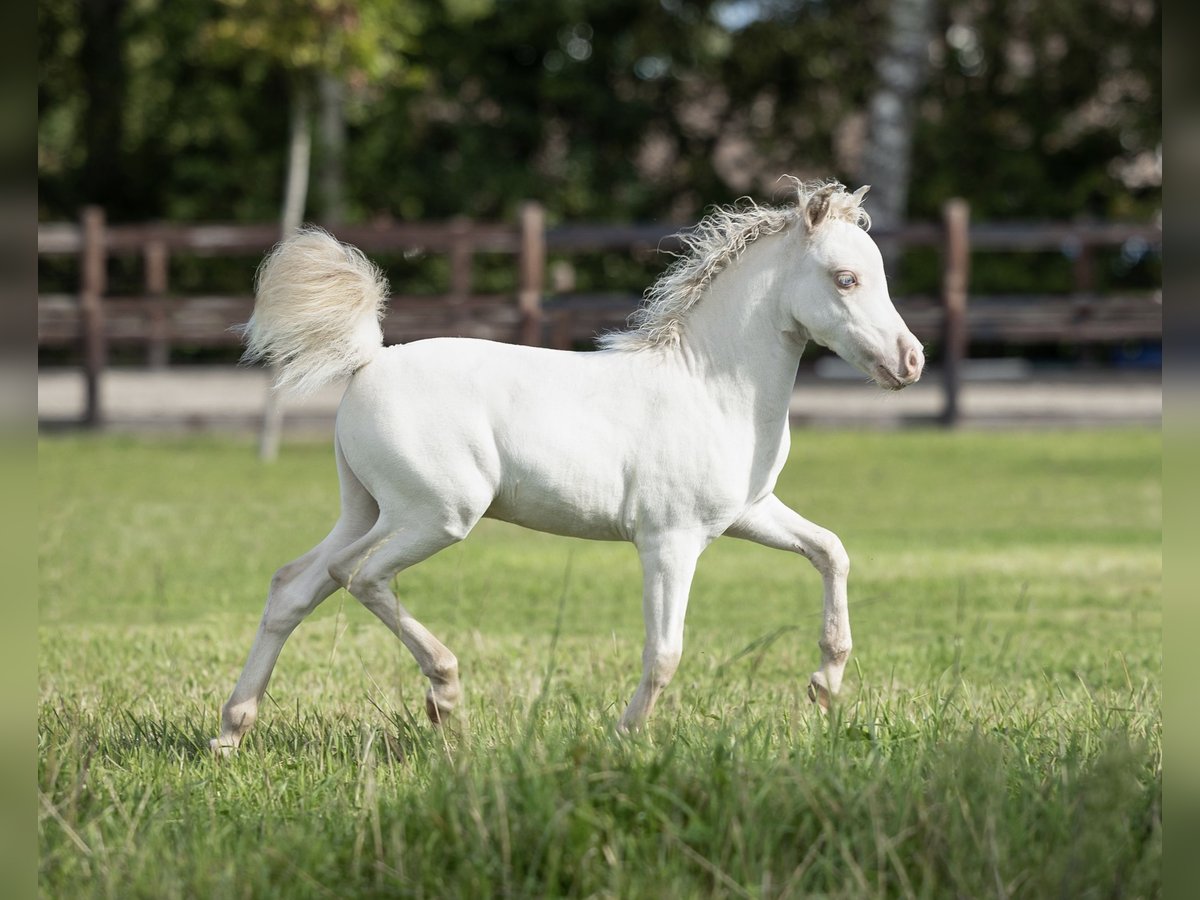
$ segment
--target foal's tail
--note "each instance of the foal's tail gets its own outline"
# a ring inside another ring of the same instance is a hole
[[[243,362],[264,360],[278,367],[277,387],[307,393],[368,363],[382,347],[381,321],[389,291],[385,275],[356,248],[339,242],[321,228],[307,227],[275,246],[259,266],[255,281],[256,300],[252,317],[241,329],[247,344]]]

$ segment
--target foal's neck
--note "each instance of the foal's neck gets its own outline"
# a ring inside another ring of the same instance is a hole
[[[754,417],[785,416],[805,338],[779,301],[784,270],[783,256],[794,236],[787,231],[758,239],[747,247],[737,262],[716,275],[704,296],[689,313],[681,332],[679,351],[688,367],[718,389],[730,391]]]

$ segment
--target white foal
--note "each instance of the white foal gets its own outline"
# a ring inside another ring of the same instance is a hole
[[[788,407],[799,360],[808,339],[826,345],[889,390],[916,382],[925,363],[921,345],[902,322],[889,297],[879,252],[866,232],[862,196],[832,185],[799,185],[796,206],[717,210],[683,239],[690,249],[650,291],[630,330],[603,336],[599,352],[575,353],[465,339],[436,339],[383,348],[379,321],[386,307],[386,282],[362,254],[313,228],[280,244],[260,267],[254,316],[246,328],[249,355],[279,364],[282,384],[308,388],[353,372],[337,417],[335,451],[341,487],[341,517],[320,545],[276,572],[248,662],[224,710],[216,751],[234,749],[250,727],[284,641],[301,620],[340,585],[376,614],[410,650],[430,683],[426,712],[439,723],[461,698],[457,660],[394,596],[388,584],[397,573],[461,539],[485,516],[557,534],[634,543],[643,565],[645,637],[642,678],[619,724],[623,730],[641,726],[679,665],[690,585],[699,554],[722,534],[798,553],[811,561],[825,580],[820,668],[810,677],[809,696],[824,707],[838,691],[851,646],[846,587],[849,559],[838,537],[796,514],[771,493],[789,450]]]

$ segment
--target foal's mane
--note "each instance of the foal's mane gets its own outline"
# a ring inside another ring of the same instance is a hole
[[[810,201],[820,193],[828,196],[827,219],[844,221],[866,229],[871,221],[861,205],[862,191],[852,195],[838,182],[803,182],[791,176],[783,176],[796,187],[796,200],[781,206],[760,206],[748,197],[731,206],[716,207],[695,226],[676,235],[685,250],[645,293],[643,305],[630,316],[628,330],[604,333],[597,338],[599,349],[634,351],[667,346],[678,343],[682,324],[688,313],[702,298],[713,278],[737,259],[749,244],[761,237],[778,233],[802,219]]]

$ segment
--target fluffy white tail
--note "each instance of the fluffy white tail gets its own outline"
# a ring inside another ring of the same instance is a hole
[[[308,393],[335,379],[348,375],[369,362],[382,346],[381,322],[390,290],[383,273],[356,248],[339,242],[321,228],[307,227],[275,246],[259,266],[255,281],[256,300],[252,318],[240,329],[247,343],[243,362],[265,360],[278,368],[277,388],[289,388],[298,393]]]

